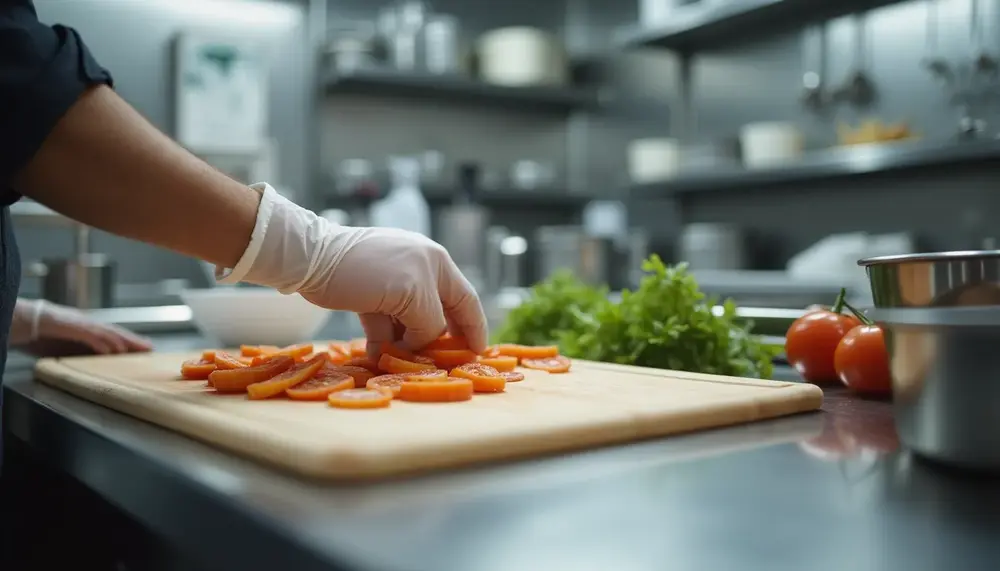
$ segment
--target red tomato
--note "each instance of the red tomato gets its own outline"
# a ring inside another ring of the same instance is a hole
[[[860,325],[860,321],[852,315],[836,313],[828,310],[817,310],[806,314],[799,318],[791,325],[786,334],[785,352],[789,363],[807,381],[816,383],[825,382],[835,382],[838,377],[834,364],[834,354],[842,338],[851,330]]]
[[[877,325],[861,325],[848,332],[840,342],[834,354],[835,367],[840,380],[851,389],[860,394],[881,395],[891,394],[891,376],[887,351],[882,330]]]

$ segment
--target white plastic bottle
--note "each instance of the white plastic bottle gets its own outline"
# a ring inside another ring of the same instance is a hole
[[[430,209],[419,187],[420,175],[420,162],[416,157],[405,157],[390,157],[389,164],[392,184],[392,188],[385,198],[374,203],[370,209],[371,226],[405,229],[431,237],[431,216]]]

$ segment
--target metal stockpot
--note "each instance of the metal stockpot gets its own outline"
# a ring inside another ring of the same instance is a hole
[[[41,279],[41,293],[43,298],[51,302],[83,309],[105,308],[114,306],[114,294],[116,267],[113,261],[103,254],[85,254],[73,259],[47,259],[31,264],[28,268],[28,275]]]

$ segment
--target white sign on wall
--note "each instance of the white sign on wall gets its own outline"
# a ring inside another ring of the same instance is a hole
[[[268,129],[267,120],[267,72],[265,55],[259,44],[248,41],[225,39],[200,38],[190,35],[180,35],[175,42],[175,96],[176,140],[193,152],[201,154],[258,153],[266,143]]]

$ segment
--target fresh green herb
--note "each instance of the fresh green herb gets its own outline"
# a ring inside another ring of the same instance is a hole
[[[750,334],[752,323],[739,323],[736,318],[736,305],[730,300],[723,301],[721,315],[712,312],[717,300],[704,296],[685,264],[668,267],[654,254],[642,266],[646,273],[636,291],[624,290],[620,302],[609,301],[607,291],[583,284],[569,273],[560,273],[534,287],[530,298],[511,312],[496,338],[498,342],[537,345],[556,343],[567,357],[642,366],[725,375],[767,378],[772,374],[772,359],[781,349],[764,344]]]

